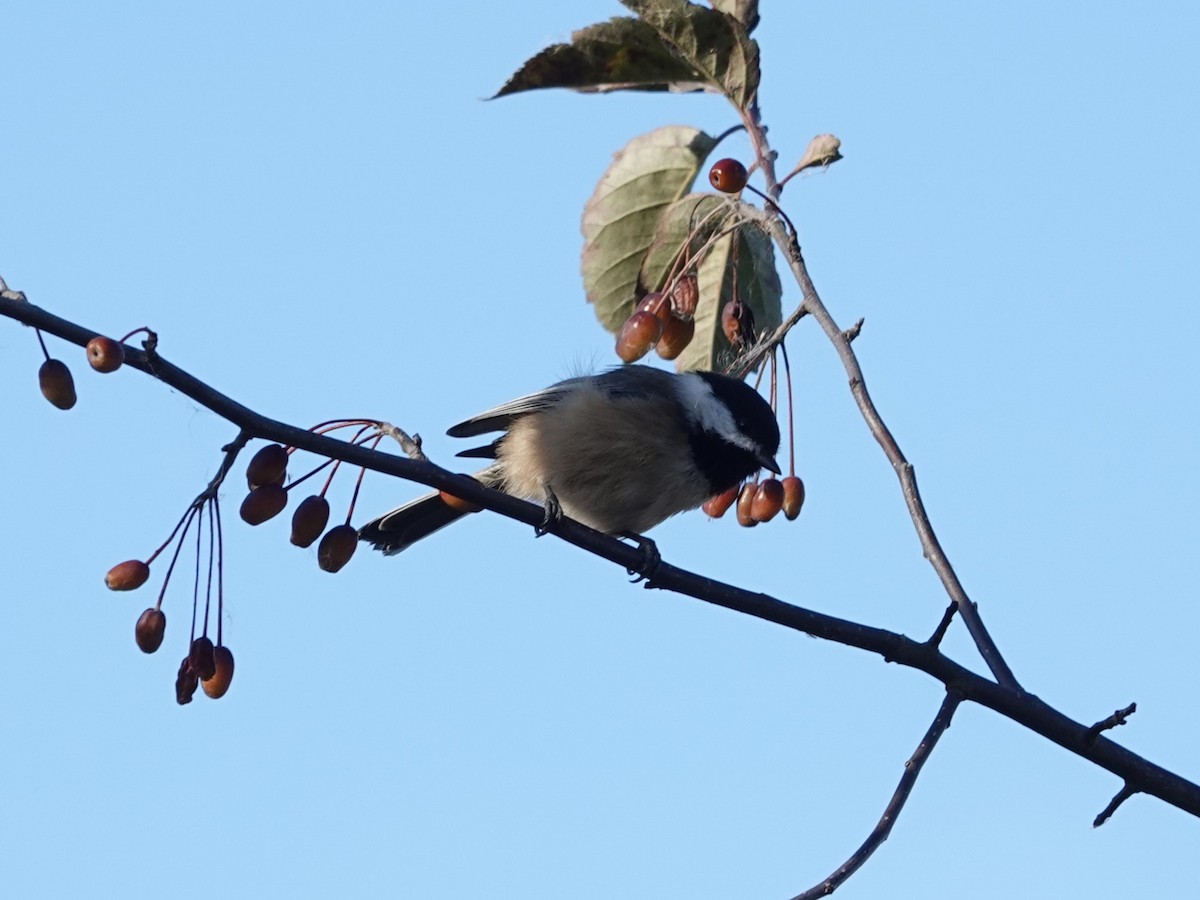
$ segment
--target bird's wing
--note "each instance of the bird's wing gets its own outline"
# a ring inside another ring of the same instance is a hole
[[[508,429],[512,422],[524,416],[542,411],[554,405],[564,396],[585,383],[615,398],[644,396],[648,394],[670,394],[677,376],[668,372],[644,366],[631,365],[612,368],[599,375],[575,377],[557,383],[535,393],[513,400],[477,415],[450,428],[447,433],[450,437],[469,437]],[[459,455],[489,456],[484,452],[467,451]],[[482,451],[494,448],[478,448]]]
[[[492,432],[506,430],[513,421],[524,416],[541,411],[553,405],[585,378],[573,378],[553,385],[538,392],[518,398],[486,411],[457,424],[448,430],[447,434],[452,437],[469,437]]]

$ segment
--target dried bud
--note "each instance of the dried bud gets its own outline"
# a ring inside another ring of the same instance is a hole
[[[752,341],[754,334],[754,319],[750,306],[737,299],[727,302],[721,311],[721,322],[722,330],[730,344],[735,347],[739,347]]]
[[[815,137],[811,140],[802,158],[791,174],[797,173],[811,167],[826,166],[843,158],[840,152],[840,140],[832,134],[822,134]]]
[[[213,642],[206,636],[201,636],[192,641],[189,651],[189,663],[192,669],[201,680],[212,678],[216,670]]]
[[[184,705],[190,703],[199,683],[199,679],[190,663],[190,656],[185,656],[180,665],[175,686],[177,704]]]
[[[698,305],[699,295],[698,280],[695,274],[689,273],[681,276],[677,281],[671,293],[671,306],[673,311],[682,318],[689,318],[693,316]]]

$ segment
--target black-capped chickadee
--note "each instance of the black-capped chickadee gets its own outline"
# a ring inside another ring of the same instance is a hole
[[[676,513],[699,507],[705,500],[738,484],[761,468],[780,473],[774,458],[781,439],[773,409],[757,391],[739,380],[709,372],[672,373],[641,365],[628,365],[591,376],[571,378],[468,419],[448,430],[451,437],[470,437],[499,431],[504,433],[488,445],[461,452],[457,456],[495,459],[494,463],[474,476],[481,483],[522,498],[545,502],[549,523],[560,513],[607,534],[637,536]],[[364,525],[358,536],[386,554],[394,554],[465,515],[445,503],[436,492],[414,500]]]

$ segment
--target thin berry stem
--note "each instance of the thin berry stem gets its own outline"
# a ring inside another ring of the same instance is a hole
[[[766,194],[751,185],[747,184],[746,188],[761,198],[773,208],[786,223],[793,237],[799,233],[790,219],[778,203]]]
[[[787,388],[788,406],[789,459],[789,475],[795,476],[795,435],[794,420],[792,376],[788,354],[784,343],[779,343],[779,349],[782,354]]]
[[[209,504],[207,508],[208,516],[208,565],[206,581],[204,624],[204,634],[207,635],[212,595],[215,549],[215,526],[213,505]]]
[[[217,562],[217,585],[218,607],[218,619],[217,624],[218,646],[223,645],[223,538],[219,502],[215,497],[211,505],[215,515],[217,548],[216,552]]]
[[[189,506],[167,538],[150,556],[146,561],[146,565],[150,565],[174,539],[179,530],[195,511],[197,505],[194,503]]]
[[[361,467],[359,472],[349,506],[346,522],[347,526],[350,524],[366,471],[366,467]],[[384,435],[379,434],[370,441],[363,443],[370,443],[370,449],[376,449]]]
[[[363,418],[351,418],[349,419],[342,419],[328,420],[313,426],[308,430],[316,434],[323,434],[346,427],[365,425],[374,427],[380,424],[378,420]]]
[[[197,511],[197,506],[191,505],[168,540],[168,544],[183,525],[183,532],[180,536],[165,577],[156,604],[156,609],[161,609],[166,590],[185,538],[192,519]],[[151,558],[152,559],[164,548],[160,548]]]
[[[193,597],[192,626],[192,639],[195,640],[195,626],[198,614],[198,602],[202,539],[203,527],[202,523],[198,523],[196,533],[195,566]],[[207,626],[207,617],[205,617],[204,632],[206,634]],[[203,508],[198,512],[203,513]]]
[[[130,339],[136,335],[143,332],[151,336],[153,333],[150,328],[146,326],[142,326],[133,330],[120,339],[118,343],[127,344]]]

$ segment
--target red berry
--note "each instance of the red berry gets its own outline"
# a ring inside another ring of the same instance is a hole
[[[284,509],[287,503],[287,491],[278,484],[267,484],[255,488],[246,496],[241,505],[239,512],[242,519],[249,524],[253,526],[259,525],[275,516]]]
[[[118,564],[110,569],[104,578],[108,588],[115,591],[125,591],[137,589],[148,580],[150,573],[150,568],[147,563],[137,560],[129,560]]]
[[[68,367],[59,359],[48,359],[41,366],[39,370],[39,383],[41,391],[48,401],[58,408],[64,410],[70,409],[75,405],[77,398],[72,376]]]
[[[135,627],[135,640],[139,648],[145,653],[149,654],[155,652],[161,645],[165,634],[166,620],[165,614],[159,608],[148,608],[140,615]]]
[[[743,484],[738,495],[736,506],[736,514],[738,523],[745,527],[753,527],[758,524],[757,520],[753,517],[752,512],[753,501],[757,490],[757,485],[751,481]]]
[[[784,491],[783,510],[787,520],[795,520],[800,513],[805,497],[805,488],[801,479],[793,474],[782,479],[782,484]]]
[[[639,312],[643,311],[652,313],[665,323],[671,311],[671,304],[669,298],[661,292],[652,292],[645,295],[634,311]]]
[[[716,162],[712,167],[709,174],[710,184],[719,191],[732,194],[740,192],[746,186],[748,175],[747,170],[741,162],[731,158],[724,158]]]
[[[213,655],[215,667],[213,675],[209,678],[201,680],[201,686],[205,694],[212,699],[218,699],[223,696],[229,688],[234,672],[234,659],[230,650],[225,645],[215,647]]]
[[[781,510],[784,500],[784,487],[778,479],[768,478],[760,483],[753,498],[751,509],[751,514],[757,522],[767,522],[774,518]]]
[[[322,570],[333,573],[339,571],[349,560],[353,555],[357,547],[358,539],[357,530],[348,524],[343,524],[330,529],[323,537],[318,548],[318,564]]]
[[[265,485],[281,483],[285,475],[288,462],[288,454],[285,448],[277,444],[270,444],[258,450],[247,466],[246,474],[248,485],[251,489]]]
[[[652,312],[641,310],[633,313],[623,325],[616,344],[617,355],[626,363],[632,363],[644,356],[657,341],[661,335],[663,326],[661,320]]]
[[[733,504],[738,496],[739,486],[735,485],[723,492],[708,499],[702,506],[702,510],[711,518],[721,518]]]
[[[110,338],[103,336],[96,336],[90,340],[86,346],[87,357],[92,368],[99,372],[110,373],[120,368],[124,361],[124,352],[121,344]]]
[[[657,353],[662,359],[671,360],[676,359],[690,343],[694,336],[695,330],[695,318],[681,318],[674,314],[670,314],[664,326],[662,335],[655,347]]]
[[[330,513],[330,505],[323,496],[313,495],[304,499],[298,506],[293,515],[290,542],[299,547],[306,548],[319,538],[327,525]]]

